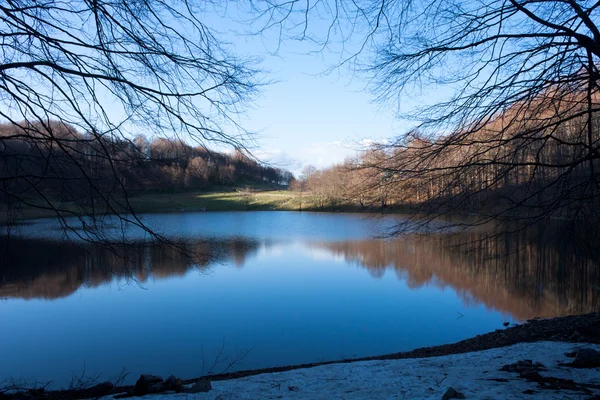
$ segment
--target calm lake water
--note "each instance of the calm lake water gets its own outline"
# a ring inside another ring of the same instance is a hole
[[[109,238],[120,234],[129,244],[108,249],[88,243],[71,231],[69,240],[54,220],[37,220],[22,225],[0,239],[0,354],[0,381],[11,377],[53,382],[54,387],[66,386],[73,376],[85,372],[108,380],[125,368],[131,383],[142,373],[188,378],[226,370],[241,370],[375,355],[452,342],[503,327],[502,322],[598,311],[600,307],[600,270],[593,258],[563,250],[542,235],[508,234],[482,240],[478,233],[456,235],[438,234],[387,240],[373,238],[383,229],[392,226],[400,217],[377,219],[358,214],[271,212],[157,214],[144,216],[144,221],[164,233],[176,246],[152,243],[143,231],[108,218],[103,230]]]

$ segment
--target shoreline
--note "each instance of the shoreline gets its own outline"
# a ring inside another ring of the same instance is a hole
[[[192,383],[208,378],[213,381],[234,379],[266,373],[280,372],[326,365],[358,362],[365,361],[392,360],[418,358],[426,358],[466,353],[503,347],[521,343],[528,343],[540,341],[550,341],[578,343],[591,343],[600,344],[600,312],[587,314],[543,319],[535,319],[503,329],[483,334],[454,343],[419,348],[409,351],[372,356],[304,364],[275,367],[218,374],[186,380],[183,382]]]
[[[426,358],[364,361],[349,363],[324,365],[315,367],[212,382],[206,381],[161,393],[145,395],[105,396],[102,400],[130,397],[141,399],[171,400],[280,399],[342,399],[346,400],[379,399],[428,399],[432,400],[467,399],[503,400],[509,398],[534,399],[572,399],[597,400],[600,395],[600,376],[598,372],[600,356],[600,344],[576,344],[561,342],[538,341],[531,343],[520,343],[506,347],[466,353]],[[585,356],[592,354],[595,358],[594,363],[584,362]]]
[[[521,344],[543,342],[582,343],[600,344],[600,312],[547,319],[536,319],[517,325],[480,335],[454,343],[415,349],[410,351],[358,358],[267,368],[232,372],[199,377],[190,379],[182,380],[182,385],[189,385],[207,380],[216,382],[234,380],[265,374],[275,374],[311,368],[376,361],[382,361],[403,360],[450,356],[496,349]],[[32,400],[42,398],[46,400],[96,398],[102,396],[87,394],[88,389],[48,391],[38,390],[26,392]],[[112,387],[109,396],[136,397],[127,394],[133,391],[134,385]],[[0,399],[12,399],[12,396],[4,397],[0,392]]]

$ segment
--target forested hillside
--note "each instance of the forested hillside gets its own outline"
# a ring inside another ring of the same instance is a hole
[[[325,208],[334,208],[340,205],[349,205],[359,208],[415,207],[428,212],[465,211],[491,217],[516,217],[523,219],[536,220],[552,217],[580,219],[594,217],[600,194],[600,153],[599,104],[596,92],[590,95],[580,91],[555,90],[538,96],[530,101],[514,105],[498,111],[492,119],[474,122],[460,130],[449,134],[413,132],[407,137],[392,144],[376,145],[355,159],[325,170],[307,169],[299,183],[294,185],[299,192],[307,191]]]
[[[151,138],[140,136],[130,140],[101,137],[90,133],[83,133],[66,124],[51,121],[47,123],[14,125],[10,124],[0,125],[0,200],[4,205],[55,202],[76,202],[80,204],[105,204],[111,200],[146,191],[173,191],[187,189],[209,189],[215,186],[230,185],[241,182],[255,184],[269,184],[286,187],[293,176],[290,172],[261,164],[238,149],[232,154],[212,152],[202,147],[193,147],[177,139]]]

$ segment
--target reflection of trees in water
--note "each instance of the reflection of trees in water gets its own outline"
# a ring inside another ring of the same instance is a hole
[[[400,279],[404,279],[409,287],[416,288],[426,285],[445,287],[449,286],[456,291],[466,304],[483,304],[499,311],[509,313],[516,319],[522,320],[538,317],[550,317],[591,312],[600,310],[600,292],[597,285],[600,281],[600,266],[592,256],[576,252],[571,248],[564,248],[546,238],[533,238],[524,232],[487,237],[476,233],[446,236],[421,237],[416,239],[387,241],[371,240],[317,244],[368,269],[372,276],[381,277],[387,269],[393,269]]]
[[[160,243],[129,243],[125,246],[107,248],[99,245],[66,243],[38,240],[27,240],[15,238],[0,238],[0,298],[40,298],[51,299],[65,297],[73,293],[81,286],[94,287],[109,283],[114,279],[125,279],[143,283],[150,278],[159,279],[174,276],[182,276],[192,269],[205,270],[213,263],[233,260],[236,265],[242,265],[250,254],[256,251],[259,245],[257,241],[240,238],[217,240],[202,240],[172,244]]]
[[[595,257],[568,247],[570,242],[563,240],[562,247],[550,237],[530,236],[526,232],[485,237],[476,233],[446,236],[426,236],[411,240],[369,240],[315,244],[324,249],[366,268],[373,277],[380,277],[390,268],[412,288],[430,285],[453,288],[466,304],[483,304],[522,320],[538,316],[547,317],[590,312],[600,310],[600,266]],[[174,276],[183,276],[192,269],[204,270],[214,263],[230,261],[239,266],[243,265],[248,256],[258,250],[259,242],[242,238],[223,240],[199,240],[194,242],[178,243],[179,248],[162,243],[131,243],[125,247],[109,249],[89,244],[60,243],[48,241],[0,238],[0,298],[44,298],[51,299],[70,295],[80,287],[96,287],[116,279],[131,279],[142,284],[150,278],[158,279]]]

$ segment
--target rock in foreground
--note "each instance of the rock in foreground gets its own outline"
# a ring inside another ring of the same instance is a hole
[[[184,391],[187,393],[198,393],[207,392],[213,389],[210,381],[204,379],[197,382],[189,388]]]
[[[575,358],[571,364],[571,366],[578,368],[595,368],[600,367],[600,353],[594,349],[588,348],[581,348],[576,351]]]
[[[139,396],[144,395],[150,393],[155,393],[160,391],[155,387],[163,382],[162,377],[146,374],[145,374],[140,376],[140,377],[136,383],[134,389],[134,394]]]

